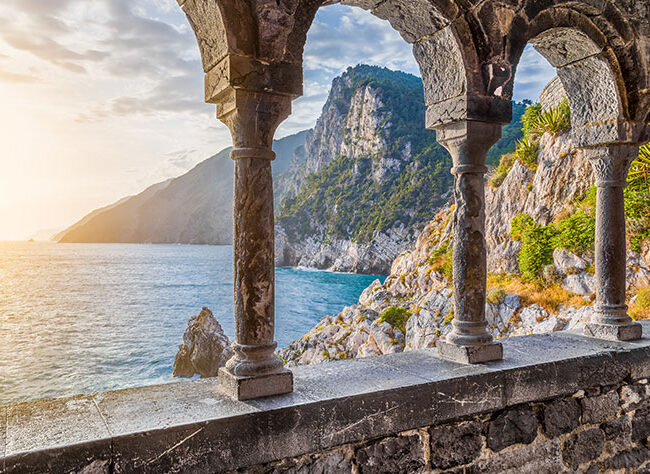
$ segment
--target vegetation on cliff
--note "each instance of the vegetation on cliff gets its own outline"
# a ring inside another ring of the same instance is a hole
[[[316,234],[324,240],[347,239],[359,242],[370,242],[376,234],[396,227],[419,228],[430,220],[432,210],[446,202],[453,179],[450,173],[451,160],[447,152],[435,141],[435,132],[424,128],[425,107],[421,79],[412,75],[372,66],[358,66],[350,69],[342,77],[344,85],[328,102],[336,105],[341,111],[358,110],[348,105],[358,97],[358,91],[369,88],[379,98],[380,106],[372,113],[381,118],[381,126],[371,131],[382,145],[379,153],[341,154],[319,171],[310,175],[298,193],[284,201],[277,221],[285,230],[290,240],[297,241]],[[503,137],[489,154],[488,161],[493,163],[501,153],[514,150],[516,141],[522,136],[520,119],[526,105],[518,102],[514,108],[512,123],[503,129]],[[353,139],[343,133],[343,140]]]

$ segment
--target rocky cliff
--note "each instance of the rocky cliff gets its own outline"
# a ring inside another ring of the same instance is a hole
[[[56,236],[55,240],[60,242],[145,243],[228,244],[232,242],[232,225],[233,163],[229,156],[231,148],[226,148],[183,175],[154,185],[137,195],[124,198],[113,204],[94,211]],[[302,146],[307,135],[306,131],[275,141],[273,147],[277,156],[272,168],[275,176],[287,171],[293,160],[299,163],[299,158],[294,158],[294,151]],[[276,196],[276,200],[281,200],[283,196]]]
[[[593,257],[589,248],[578,254],[563,248],[551,249],[550,260],[539,279],[527,280],[519,274],[521,247],[530,243],[525,239],[517,240],[513,227],[526,215],[531,229],[546,229],[554,226],[563,229],[583,214],[588,215],[593,209],[591,167],[582,154],[571,147],[571,133],[557,136],[547,133],[542,136],[535,166],[528,167],[516,161],[499,186],[487,187],[487,237],[489,266],[487,316],[490,330],[495,337],[501,337],[579,328],[588,317],[594,296],[592,290]],[[357,304],[346,308],[339,314],[325,317],[307,334],[279,352],[288,365],[316,363],[328,360],[369,356],[431,347],[451,330],[453,316],[450,243],[453,207],[450,203],[438,210],[434,218],[419,235],[414,245],[393,260],[390,274],[383,283],[377,280],[363,292]],[[638,251],[628,251],[628,281],[631,312],[638,298],[650,299],[650,242],[644,240]],[[646,197],[646,209],[650,209],[650,198]]]
[[[277,185],[287,197],[279,210],[276,228],[276,264],[365,273],[386,274],[393,259],[410,245],[429,219],[431,210],[442,205],[448,199],[452,180],[449,170],[451,164],[449,155],[435,140],[435,132],[425,129],[422,84],[420,78],[408,74],[370,66],[356,66],[334,80],[328,99],[314,129],[309,134],[302,150],[296,156],[301,159],[277,180]],[[520,104],[516,108],[512,127],[508,127],[496,149],[514,148],[514,141],[521,136],[519,118],[524,107]]]

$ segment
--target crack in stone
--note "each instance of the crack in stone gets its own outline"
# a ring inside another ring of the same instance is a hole
[[[362,419],[347,426],[342,429],[335,432],[331,433],[328,437],[330,441],[334,439],[336,435],[337,436],[351,430],[357,426],[376,417],[381,415],[385,415],[402,407],[403,406],[399,405],[389,409],[364,416]]]
[[[157,461],[175,449],[179,447],[185,443],[205,429],[205,427],[201,427],[193,433],[188,436],[165,451],[158,456],[152,459],[147,460],[144,465],[149,465]]]

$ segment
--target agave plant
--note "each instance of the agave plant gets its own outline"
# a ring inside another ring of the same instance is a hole
[[[650,144],[641,146],[638,158],[632,163],[628,176],[628,182],[633,185],[640,186],[644,186],[650,193]]]
[[[565,99],[557,106],[541,113],[538,117],[534,126],[534,131],[540,135],[546,132],[548,132],[554,135],[558,135],[565,133],[571,129],[571,112],[569,103],[567,99]]]
[[[536,139],[531,137],[526,136],[517,142],[517,147],[513,156],[525,166],[531,169],[536,169],[540,145]]]

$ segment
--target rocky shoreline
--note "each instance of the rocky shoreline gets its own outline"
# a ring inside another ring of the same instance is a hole
[[[510,223],[518,214],[527,213],[540,225],[547,225],[566,212],[567,206],[588,192],[591,180],[591,167],[581,153],[572,149],[570,134],[557,137],[547,134],[542,137],[537,169],[533,171],[516,162],[499,188],[488,188],[486,235],[488,246],[489,291],[486,306],[486,314],[490,332],[497,338],[582,328],[589,317],[593,300],[593,260],[589,251],[579,256],[564,249],[554,249],[553,264],[547,266],[549,286],[539,290],[537,295],[517,275],[518,259],[521,243],[510,239]],[[364,291],[357,304],[346,308],[339,314],[325,317],[308,333],[278,352],[288,366],[318,363],[330,360],[364,357],[432,347],[452,329],[453,296],[450,265],[440,262],[449,257],[453,207],[448,203],[422,232],[412,248],[400,254],[392,264],[390,274],[383,284],[378,280]],[[646,241],[641,253],[627,251],[629,305],[634,304],[638,290],[650,287],[650,244]],[[508,291],[521,287],[522,292]]]

